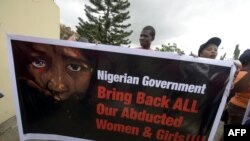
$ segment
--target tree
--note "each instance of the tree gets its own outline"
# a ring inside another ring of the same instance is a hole
[[[181,51],[182,50],[178,48],[176,43],[173,43],[172,46],[169,42],[167,45],[162,44],[162,47],[160,48],[156,47],[156,51],[169,52],[173,52],[180,53],[180,52],[184,53],[185,52]]]
[[[65,40],[69,39],[69,37],[73,35],[74,34],[76,33],[70,29],[72,28],[65,26],[67,25],[61,24],[60,25],[60,39]]]
[[[126,37],[130,36],[133,31],[126,31],[124,30],[131,26],[131,24],[123,24],[124,21],[130,18],[129,13],[130,12],[125,10],[130,6],[130,3],[126,0],[89,0],[92,5],[93,6],[85,5],[85,13],[88,19],[88,21],[84,21],[83,19],[79,17],[79,24],[80,25],[76,26],[78,34],[87,38],[91,42],[98,41],[104,44],[119,45],[126,45],[131,43],[131,41]]]
[[[238,60],[240,52],[239,45],[238,43],[235,48],[234,53],[233,59],[236,60]]]

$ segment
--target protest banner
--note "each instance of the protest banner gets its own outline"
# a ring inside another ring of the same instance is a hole
[[[18,127],[21,140],[31,139],[70,140],[129,141],[145,140],[174,141],[212,141],[219,123],[220,119],[231,85],[235,69],[233,62],[207,59],[161,52],[138,49],[132,49],[107,45],[95,44],[39,38],[24,36],[12,35],[8,35],[10,63],[10,67],[12,75],[13,89],[17,114]]]

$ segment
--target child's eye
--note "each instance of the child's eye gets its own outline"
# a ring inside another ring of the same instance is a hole
[[[34,61],[33,60],[32,65],[37,68],[41,68],[46,67],[46,61],[42,59],[38,59]]]
[[[71,64],[67,66],[68,69],[72,71],[91,71],[91,67],[89,65],[85,64],[77,65],[79,64]]]
[[[72,71],[81,71],[82,70],[82,66],[75,64],[71,64],[67,66],[68,69]]]

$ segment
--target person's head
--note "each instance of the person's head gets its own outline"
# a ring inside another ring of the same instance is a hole
[[[34,87],[44,94],[44,95],[51,96],[57,101],[62,101],[67,100],[70,96],[75,96],[79,98],[83,98],[86,94],[85,94],[88,89],[90,81],[92,76],[94,63],[91,54],[83,51],[77,48],[66,47],[56,46],[44,44],[33,44],[27,47],[23,46],[18,49],[22,51],[22,57],[26,59],[18,58],[23,61],[23,67],[25,67],[27,72],[24,72],[17,77],[24,78],[28,80],[30,86]]]
[[[240,56],[239,59],[243,67],[245,67],[249,65],[250,65],[250,49],[245,50]]]
[[[198,56],[201,57],[214,59],[216,58],[218,53],[217,51],[219,46],[221,42],[221,39],[217,37],[214,37],[208,40],[208,41],[201,45],[198,51]]]
[[[144,49],[150,49],[151,43],[154,39],[155,37],[155,29],[151,26],[147,26],[143,28],[141,32],[139,40],[140,42],[141,47]]]

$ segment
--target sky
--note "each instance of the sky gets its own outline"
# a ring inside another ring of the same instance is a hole
[[[238,43],[242,54],[242,52],[250,47],[250,0],[129,0],[130,6],[128,9],[131,18],[125,22],[132,23],[128,30],[133,30],[133,32],[129,38],[132,42],[130,47],[136,47],[140,46],[139,41],[140,32],[144,26],[150,25],[154,27],[156,31],[155,39],[152,43],[152,47],[161,47],[161,44],[176,43],[178,48],[184,51],[188,55],[191,51],[196,55],[200,45],[204,43],[212,37],[219,37],[222,41],[220,46],[219,46],[217,59],[225,53],[227,53],[227,59],[232,58],[234,49]],[[84,4],[90,5],[89,0],[55,0],[55,2],[58,6],[60,10],[60,23],[71,27],[74,31],[79,22],[78,17],[87,20],[84,11]]]

